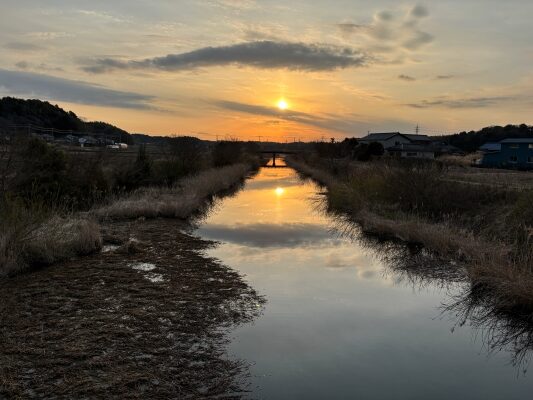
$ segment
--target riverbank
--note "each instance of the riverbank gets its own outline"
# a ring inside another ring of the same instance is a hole
[[[441,174],[425,166],[400,169],[393,165],[363,163],[351,166],[348,173],[333,173],[333,169],[315,164],[311,165],[302,160],[291,159],[288,164],[303,174],[311,177],[327,187],[327,211],[336,215],[341,228],[349,234],[351,230],[361,229],[366,232],[420,244],[443,257],[459,261],[458,265],[463,265],[476,295],[485,295],[487,303],[497,308],[531,317],[533,309],[533,244],[531,234],[532,221],[529,210],[531,191],[513,192],[494,191],[489,193],[483,188],[454,183],[440,184]],[[441,213],[438,207],[451,209]],[[428,195],[428,189],[434,192]]]
[[[46,266],[75,257],[84,256],[101,250],[104,242],[101,232],[103,221],[113,219],[155,218],[160,217],[186,219],[199,212],[218,194],[226,191],[242,182],[248,174],[257,169],[256,164],[236,164],[220,168],[213,168],[185,178],[170,187],[160,187],[140,188],[127,195],[108,200],[105,205],[99,206],[88,212],[66,214],[36,207],[30,210],[16,202],[10,202],[8,206],[2,208],[2,214],[0,220],[0,276],[12,275],[36,267]]]
[[[185,233],[187,225],[174,218],[130,221],[108,221],[103,232],[104,237],[113,238],[114,246],[109,244],[99,253],[0,281],[0,397],[13,398],[95,398],[200,398],[222,396],[236,396],[245,390],[246,365],[225,355],[226,331],[234,326],[251,320],[261,313],[263,300],[235,271],[204,255],[205,250],[214,244]]]

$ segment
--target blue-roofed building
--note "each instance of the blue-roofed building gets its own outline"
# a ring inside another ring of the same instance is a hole
[[[500,145],[498,150],[498,146],[485,146],[479,149],[484,153],[480,163],[481,166],[497,168],[504,168],[528,170],[533,170],[533,138],[519,138],[515,139],[505,139],[498,143]]]

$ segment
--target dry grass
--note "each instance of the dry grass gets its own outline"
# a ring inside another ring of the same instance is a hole
[[[190,177],[184,178],[171,188],[141,188],[124,198],[117,199],[106,206],[93,210],[93,214],[102,219],[120,219],[153,218],[162,217],[186,219],[203,206],[206,200],[220,192],[230,189],[245,178],[252,168],[242,163],[230,166],[208,170]]]
[[[533,188],[533,173],[529,171],[516,171],[489,169],[467,168],[465,169],[452,169],[449,173],[449,179],[459,182],[476,185],[481,185],[502,188],[510,190],[527,190]]]
[[[36,217],[28,216],[9,225],[3,224],[0,233],[0,276],[6,276],[18,273],[35,266],[50,265],[59,261],[82,255],[86,255],[99,250],[103,244],[98,224],[91,220],[74,217],[61,217],[57,215],[43,221]],[[26,211],[31,214],[31,209]]]
[[[110,235],[136,239],[146,244],[145,251],[125,254],[118,251],[100,252],[87,257],[2,281],[0,293],[0,398],[111,399],[189,399],[246,398],[248,365],[243,361],[227,355],[228,332],[236,325],[249,322],[261,313],[264,300],[232,269],[202,254],[213,244],[184,233],[182,224],[170,220],[164,221],[114,222],[104,227]],[[150,270],[136,267],[147,263],[152,265]]]
[[[470,167],[474,162],[482,157],[482,153],[471,153],[463,156],[459,155],[444,155],[438,158],[439,161],[447,165],[453,166],[466,167]]]
[[[459,225],[458,218],[451,217],[434,221],[425,218],[415,211],[408,213],[402,211],[390,204],[383,204],[386,197],[381,195],[381,186],[374,181],[379,179],[379,172],[374,180],[365,180],[368,170],[363,171],[361,176],[352,177],[356,183],[359,178],[365,185],[357,187],[351,186],[323,170],[292,160],[291,165],[303,173],[328,186],[328,210],[338,214],[341,229],[350,234],[359,228],[368,233],[395,238],[407,242],[420,244],[439,255],[447,258],[464,261],[467,275],[474,286],[485,288],[492,298],[495,306],[506,309],[519,308],[533,309],[533,229],[530,228],[529,235],[519,243],[511,237],[509,232],[499,228],[499,238],[492,229],[491,236],[484,236],[469,229]],[[520,225],[516,225],[516,231],[524,229],[524,223],[528,223],[528,214],[520,212]],[[480,204],[474,202],[471,206],[479,210]],[[524,192],[523,199],[528,200],[528,192]],[[417,185],[408,185],[414,192]],[[357,223],[359,227],[354,227],[353,222]]]

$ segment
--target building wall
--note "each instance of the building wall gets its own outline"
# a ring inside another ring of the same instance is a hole
[[[480,165],[491,167],[508,168],[531,169],[533,170],[533,144],[521,143],[516,144],[508,143],[502,143],[501,151],[492,153],[485,154]]]

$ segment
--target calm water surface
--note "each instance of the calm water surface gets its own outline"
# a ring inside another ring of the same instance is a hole
[[[225,199],[196,232],[203,237],[222,242],[210,254],[244,274],[251,285],[267,299],[264,315],[253,323],[235,330],[229,351],[231,355],[251,363],[252,397],[270,399],[519,399],[533,397],[533,378],[510,364],[511,352],[503,351],[489,354],[483,343],[482,332],[466,325],[458,327],[454,315],[442,314],[441,308],[460,287],[444,289],[432,284],[421,287],[400,280],[380,261],[379,250],[371,250],[331,232],[332,221],[316,211],[312,201],[320,191],[313,183],[301,181],[292,169],[262,169],[235,197]]]

